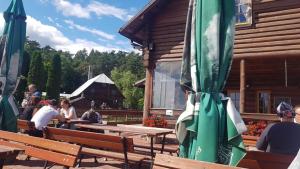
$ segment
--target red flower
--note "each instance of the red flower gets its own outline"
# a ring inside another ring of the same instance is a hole
[[[145,126],[152,127],[158,127],[163,128],[167,127],[167,122],[164,118],[160,116],[153,115],[149,117],[144,121]]]

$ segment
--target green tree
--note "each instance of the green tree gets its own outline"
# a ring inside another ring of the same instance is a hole
[[[44,70],[44,66],[42,58],[40,52],[37,52],[35,51],[32,56],[29,70],[28,77],[28,83],[30,84],[34,84],[36,85],[38,90],[42,90],[44,85],[44,75],[45,71]]]
[[[23,58],[23,62],[21,72],[21,76],[15,93],[14,94],[15,99],[16,99],[19,104],[21,103],[24,97],[24,92],[26,91],[27,83],[26,76],[27,78],[29,70],[30,62],[30,56],[28,52],[24,51]]]
[[[115,83],[117,87],[121,90],[123,95],[124,95],[125,99],[123,103],[123,106],[126,108],[137,109],[142,109],[143,107],[143,96],[144,98],[143,90],[135,87],[133,86],[134,82],[138,80],[135,74],[134,74],[129,71],[125,71],[121,69],[116,68],[111,72],[112,76],[112,79]]]
[[[48,69],[48,77],[46,86],[46,90],[47,96],[45,96],[49,99],[59,99],[60,90],[61,76],[61,59],[59,55],[57,53],[53,58],[51,63]]]

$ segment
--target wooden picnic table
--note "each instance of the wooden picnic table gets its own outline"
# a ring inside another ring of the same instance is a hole
[[[15,154],[16,153],[20,151],[20,150],[5,146],[1,145],[0,146],[0,169],[2,169],[4,164],[5,159],[6,159],[10,156]]]
[[[153,146],[153,138],[159,136],[163,136],[161,152],[162,154],[164,150],[165,140],[166,135],[169,134],[173,133],[173,130],[169,129],[161,128],[149,127],[130,125],[123,125],[113,126],[100,124],[96,124],[92,123],[94,124],[75,124],[76,127],[81,128],[97,130],[106,130],[118,132],[120,133],[125,132],[131,133],[142,134],[146,135],[151,138],[150,146],[151,152],[151,156],[154,157]]]
[[[87,124],[91,122],[87,120],[83,120],[79,118],[80,119],[69,119],[62,123],[67,124],[67,128],[69,129],[72,123],[73,124]],[[52,121],[55,127],[57,127],[58,123],[59,125],[59,120],[57,119],[52,119]]]

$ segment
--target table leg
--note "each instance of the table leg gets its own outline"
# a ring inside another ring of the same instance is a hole
[[[163,154],[165,144],[165,140],[166,134],[164,134],[163,137],[162,143],[161,154]]]
[[[151,154],[152,160],[154,158],[153,145],[153,136],[151,136]]]

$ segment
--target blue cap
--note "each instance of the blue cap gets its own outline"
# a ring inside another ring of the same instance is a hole
[[[32,96],[37,97],[41,97],[41,93],[37,91],[33,93]]]

